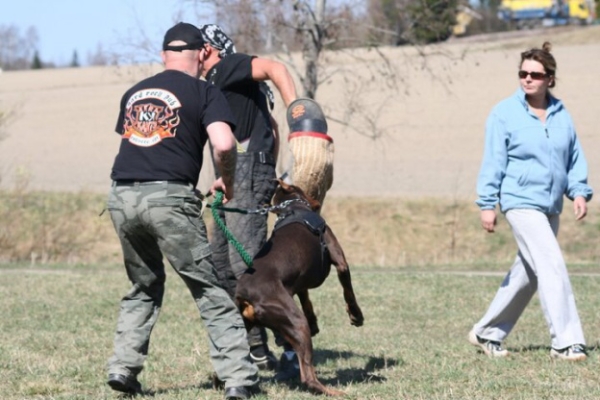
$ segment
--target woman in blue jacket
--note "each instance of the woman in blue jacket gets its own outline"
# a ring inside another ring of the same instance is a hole
[[[567,269],[556,237],[565,194],[572,201],[576,219],[581,221],[587,214],[587,202],[592,198],[592,190],[587,183],[587,163],[576,134],[571,117],[560,100],[551,95],[549,89],[556,85],[556,61],[550,53],[550,44],[546,42],[540,50],[536,48],[523,52],[518,73],[520,86],[516,93],[495,106],[487,119],[484,154],[477,185],[478,198],[476,202],[481,210],[481,224],[486,231],[493,232],[496,224],[496,204],[500,207],[511,227],[518,246],[517,257],[483,318],[475,324],[468,337],[470,343],[481,348],[490,357],[505,357],[509,353],[501,345],[511,331],[535,292],[539,291],[539,300],[551,334],[551,356],[560,359],[576,361],[586,359],[585,341]]]

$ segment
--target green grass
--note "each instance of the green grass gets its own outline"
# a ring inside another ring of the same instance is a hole
[[[553,361],[549,356],[549,335],[536,296],[505,344],[514,354],[507,360],[492,360],[477,352],[466,340],[468,330],[484,312],[502,279],[497,275],[443,272],[451,267],[383,268],[353,267],[353,277],[356,293],[366,318],[362,328],[351,327],[345,312],[341,290],[334,272],[323,286],[311,294],[322,332],[314,338],[316,372],[323,382],[346,392],[351,399],[600,399],[598,339],[600,335],[600,278],[591,267],[580,266],[572,281],[590,352],[588,361],[577,364]],[[18,264],[0,264],[0,399],[118,399],[105,383],[105,365],[112,349],[112,339],[120,298],[129,288],[122,266],[99,266],[49,265],[42,269]],[[191,297],[178,277],[169,269],[165,302],[151,342],[150,354],[140,378],[151,399],[222,399],[223,393],[211,389],[208,377],[212,371],[207,350],[206,335]],[[310,399],[315,398],[296,383],[289,386],[271,382],[272,373],[261,373],[264,394],[257,399]]]

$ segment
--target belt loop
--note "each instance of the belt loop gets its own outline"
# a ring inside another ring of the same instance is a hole
[[[264,152],[259,152],[259,159],[262,164],[266,164],[266,157]]]

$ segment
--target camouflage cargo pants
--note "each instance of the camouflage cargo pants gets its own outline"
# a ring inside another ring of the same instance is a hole
[[[258,153],[239,153],[237,162],[234,189],[234,198],[228,203],[226,207],[246,209],[254,209],[261,205],[270,203],[277,185],[274,162],[261,160]],[[251,214],[244,214],[233,212],[224,212],[220,211],[219,214],[235,238],[241,243],[248,254],[252,257],[256,255],[266,241],[267,235],[267,215]],[[237,280],[248,268],[235,247],[229,244],[222,230],[215,226],[211,246],[216,269],[223,286],[233,298],[237,284]],[[248,334],[248,342],[252,347],[266,344],[266,333],[263,328],[254,327]]]
[[[118,373],[134,377],[141,371],[148,352],[150,336],[161,309],[166,275],[163,260],[163,254],[177,273],[182,278],[192,294],[206,328],[209,338],[211,360],[218,377],[226,383],[226,387],[237,386],[248,386],[258,383],[257,369],[250,359],[244,323],[235,305],[218,281],[212,260],[204,222],[201,217],[201,206],[194,194],[192,185],[162,181],[125,184],[112,184],[107,207],[122,246],[125,268],[132,286],[129,292],[122,298],[114,342],[114,353],[108,363],[108,373]]]

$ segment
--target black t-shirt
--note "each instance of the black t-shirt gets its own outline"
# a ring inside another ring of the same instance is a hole
[[[176,70],[166,70],[135,85],[124,94],[121,101],[120,112],[115,130],[122,135],[122,141],[112,169],[111,178],[115,180],[137,180],[141,181],[172,180],[189,182],[196,186],[203,160],[203,148],[208,138],[206,127],[214,122],[227,122],[234,129],[235,125],[233,116],[225,98],[219,89],[207,83]]]
[[[234,134],[239,143],[250,139],[247,152],[273,152],[274,142],[267,97],[260,87],[261,82],[253,80],[252,76],[251,61],[255,57],[239,53],[234,53],[223,58],[207,72],[207,80],[222,90],[233,112],[237,124]]]

